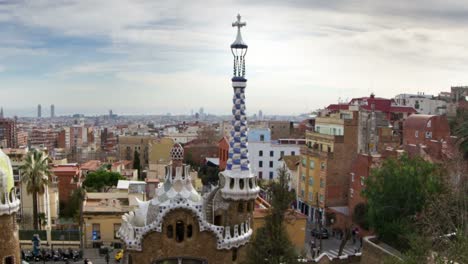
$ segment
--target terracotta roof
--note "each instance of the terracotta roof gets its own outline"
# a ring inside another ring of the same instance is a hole
[[[288,169],[292,170],[296,170],[297,169],[297,165],[300,161],[300,156],[291,156],[287,155],[289,156],[283,156],[282,159],[288,168]]]
[[[97,160],[90,160],[82,164],[81,165],[81,169],[84,170],[94,171],[98,170],[101,165],[101,161]]]
[[[77,173],[79,172],[79,168],[77,164],[66,164],[64,165],[56,165],[52,167],[52,172],[53,170],[54,174],[59,173],[63,173],[70,172]]]
[[[405,120],[403,125],[404,129],[412,129],[423,130],[425,129],[428,122],[431,118],[436,117],[435,115],[426,115],[418,114],[414,114],[410,116]]]

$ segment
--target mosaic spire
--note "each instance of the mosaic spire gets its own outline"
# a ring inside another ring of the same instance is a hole
[[[231,45],[231,50],[234,57],[234,68],[232,82],[234,91],[233,100],[233,106],[232,110],[233,118],[231,123],[233,127],[231,134],[229,153],[229,157],[227,163],[227,170],[238,171],[249,171],[249,166],[247,144],[247,121],[245,111],[245,90],[247,81],[245,78],[245,54],[246,56],[248,46],[243,42],[241,35],[241,27],[246,26],[246,22],[241,22],[241,16],[239,14],[236,22],[232,23],[232,27],[237,27],[237,36],[235,41]]]

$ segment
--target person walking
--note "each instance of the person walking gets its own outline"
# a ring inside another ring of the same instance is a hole
[[[105,256],[105,260],[107,264],[109,264],[109,259],[110,259],[108,251]]]

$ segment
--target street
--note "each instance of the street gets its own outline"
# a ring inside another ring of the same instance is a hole
[[[329,232],[329,238],[325,239],[322,239],[322,243],[323,249],[319,254],[323,253],[327,253],[331,257],[337,257],[338,255],[339,247],[341,243],[341,240],[335,237],[333,237],[331,232]],[[315,227],[312,222],[308,222],[306,232],[306,242],[305,246],[307,254],[307,259],[312,259],[313,253],[312,255],[310,241],[314,239],[311,234],[312,229]],[[353,244],[353,240],[351,239],[347,241],[343,251],[342,255],[351,255],[355,253],[360,247],[360,242],[357,238],[355,244]],[[320,243],[320,239],[316,238],[316,246],[319,247]],[[314,258],[318,256],[316,255]]]

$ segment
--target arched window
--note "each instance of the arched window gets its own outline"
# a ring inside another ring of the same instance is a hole
[[[7,264],[12,264],[16,263],[14,262],[14,258],[13,256],[9,256],[5,258],[4,263]]]
[[[239,202],[238,205],[238,212],[241,213],[244,211],[244,206],[243,202]]]
[[[234,187],[234,179],[230,179],[230,189],[233,189]]]
[[[167,232],[166,230],[167,234],[168,239],[169,238],[173,238],[173,227],[172,225],[168,225],[167,228]]]
[[[184,239],[185,232],[184,223],[181,221],[177,221],[176,224],[176,241],[178,242],[182,242]]]
[[[244,188],[244,179],[240,179],[239,182],[239,186],[242,191]]]
[[[190,238],[192,237],[193,229],[192,225],[190,223],[187,227],[187,237]]]
[[[214,225],[221,226],[222,224],[221,225],[222,221],[222,216],[220,215],[216,215],[214,219]]]

